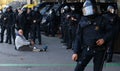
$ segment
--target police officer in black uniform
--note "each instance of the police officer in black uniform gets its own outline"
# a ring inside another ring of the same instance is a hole
[[[65,19],[61,22],[63,22],[62,25],[62,29],[64,30],[63,33],[63,42],[66,43],[67,47],[68,45],[68,29],[70,21],[70,14],[71,10],[69,6],[66,5],[64,8],[64,14],[63,19]]]
[[[11,6],[10,5],[7,9],[7,34],[6,43],[12,44],[12,41],[11,36],[13,36],[13,40],[15,43],[15,29],[14,31],[15,27],[14,28],[15,24],[15,16]]]
[[[103,16],[111,22],[109,23],[113,28],[112,32],[113,30],[113,35],[112,39],[107,45],[108,49],[107,54],[107,62],[112,62],[113,52],[115,42],[115,38],[116,40],[118,38],[119,26],[119,21],[120,19],[118,15],[116,14],[115,13],[115,8],[111,5],[109,5],[107,9],[107,13]]]
[[[26,39],[29,39],[29,35],[31,26],[32,18],[32,13],[31,8],[27,8],[26,18],[26,22],[25,26],[26,30],[25,31],[26,35]]]
[[[94,67],[94,71],[102,71],[103,66],[104,62],[104,58],[106,53],[106,46],[105,46],[108,41],[110,40],[112,33],[112,29],[111,25],[110,25],[106,23],[110,23],[105,19],[101,15],[97,14],[97,9],[95,5],[93,5],[93,4],[90,0],[86,0],[84,4],[83,5],[83,15],[85,16],[81,17],[77,31],[77,34],[75,42],[74,53],[72,57],[72,60],[77,61],[77,65],[75,69],[75,71],[84,71],[85,68],[92,58],[93,58]]]
[[[26,29],[27,17],[26,19],[27,8],[22,8],[24,9],[18,9],[18,13],[19,11],[16,21],[18,31],[20,29],[22,29],[24,31],[24,35],[26,39],[28,39],[28,35],[27,37],[28,33],[27,35],[26,30],[30,30],[27,28]]]
[[[3,43],[4,37],[4,33],[7,28],[6,21],[7,23],[7,19],[6,10],[6,8],[1,17],[1,39],[0,43]]]
[[[15,21],[13,20],[15,19],[14,14],[12,10],[12,7],[10,6],[8,6],[5,14],[4,13],[4,17],[3,20],[7,30],[7,31],[6,35],[7,33],[6,37],[7,35],[6,40],[5,42],[11,44],[12,44],[12,41],[11,36],[13,36],[13,40],[15,41],[15,37],[14,28]],[[3,42],[3,35],[1,36],[2,38],[1,42]],[[2,33],[4,34],[4,28]]]
[[[56,26],[57,28],[56,23],[56,19],[55,21],[56,17],[56,14],[54,9],[52,9],[50,10],[49,19],[49,32],[50,30],[49,34],[50,34],[54,37],[56,33]]]
[[[76,31],[79,20],[79,14],[76,13],[75,6],[71,6],[70,8],[71,8],[70,18],[69,22],[70,21],[68,25],[68,45],[67,49],[71,49],[74,43],[75,38],[76,34]]]
[[[61,8],[61,12],[60,21],[60,27],[61,37],[59,38],[63,39],[64,35],[64,32],[63,34],[64,30],[64,18],[65,20],[64,16],[65,12],[64,14],[64,8]],[[60,41],[63,43],[64,43],[64,41]]]
[[[35,42],[36,37],[37,37],[40,45],[41,45],[41,33],[40,26],[42,18],[42,15],[40,13],[38,8],[36,7],[35,6],[34,11],[32,14],[32,18],[31,31],[31,39]]]

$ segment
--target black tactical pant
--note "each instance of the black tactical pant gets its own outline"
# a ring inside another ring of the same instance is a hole
[[[7,27],[7,31],[6,35],[7,33],[6,37],[7,35],[6,39],[6,43],[12,44],[12,39],[13,37],[13,42],[15,45],[15,26],[9,26]]]
[[[64,26],[63,28],[64,30],[63,34],[64,32],[64,36],[63,39],[65,43],[68,43],[68,26]]]
[[[11,27],[11,29],[12,35],[11,33],[13,40],[14,45],[15,44],[15,40],[16,36],[15,31],[15,26]]]
[[[93,58],[94,67],[94,71],[102,71],[104,60],[105,54],[106,54],[105,50],[99,51],[100,50],[96,50],[89,48],[84,48],[81,54],[81,56],[78,61],[77,64],[76,69],[75,67],[75,71],[84,71],[85,68],[92,58]],[[100,48],[100,47],[99,46],[99,48]]]
[[[25,26],[24,30],[22,31],[24,31],[24,35],[27,40],[29,39],[30,28],[32,27],[28,26]]]
[[[11,27],[7,27],[7,32],[6,43],[10,43],[11,44],[12,43],[11,36],[12,32]]]
[[[113,41],[111,41],[109,42],[107,48],[108,46],[107,55],[107,59],[108,63],[110,61],[112,61],[113,53],[114,45]]]
[[[35,42],[36,36],[38,39],[40,45],[41,43],[41,36],[40,25],[37,25],[35,24],[31,26],[31,37],[34,42]]]
[[[6,27],[5,26],[1,26],[1,41],[0,42],[3,42],[4,38],[4,34]]]
[[[70,28],[69,26],[68,33],[68,48],[72,48],[74,45],[75,38],[76,34],[76,28],[72,26]]]
[[[27,40],[29,39],[29,29],[28,28],[24,30],[24,35]]]
[[[67,48],[72,48],[72,41],[73,37],[71,36],[73,36],[72,32],[72,28],[70,26],[68,29],[68,37]]]

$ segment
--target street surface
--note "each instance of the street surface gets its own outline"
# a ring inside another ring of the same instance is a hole
[[[66,46],[63,46],[63,44],[59,42],[62,40],[58,38],[60,37],[47,37],[43,35],[42,36],[42,45],[35,45],[39,48],[46,46],[48,46],[48,48],[47,52],[27,52],[17,51],[14,49],[14,45],[12,43],[12,45],[4,43],[0,43],[0,71],[74,71],[74,66],[75,68],[76,63],[71,60],[72,52],[73,54],[72,50],[66,50]],[[103,71],[120,71],[120,55],[116,54],[115,53],[114,58],[112,63],[105,63]],[[93,71],[93,66],[92,61],[91,61],[86,68],[85,71]]]

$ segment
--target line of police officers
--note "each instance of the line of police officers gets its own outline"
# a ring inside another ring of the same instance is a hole
[[[16,37],[15,33],[15,29],[23,29],[25,38],[28,39],[30,39],[34,41],[34,43],[37,36],[39,43],[40,45],[41,43],[41,36],[40,27],[40,23],[42,19],[42,15],[40,13],[38,9],[38,7],[34,7],[34,8],[33,10],[28,8],[26,8],[20,9],[20,8],[14,12],[13,11],[11,6],[8,6],[6,9],[5,13],[4,11],[1,17],[1,36],[0,43],[3,43],[4,39],[4,34],[5,30],[7,31],[6,34],[7,37],[6,38],[5,44],[6,43],[12,44],[12,40],[11,35],[13,38],[13,44],[15,41],[15,35]]]
[[[113,51],[113,47],[114,41],[116,38],[114,37],[117,37],[117,33],[120,32],[120,30],[119,17],[115,14],[115,10],[113,6],[109,6],[107,10],[109,11],[105,14],[104,15],[99,13],[98,12],[96,5],[92,4],[90,0],[86,0],[84,4],[83,3],[82,13],[83,11],[83,16],[78,16],[80,15],[75,12],[75,8],[74,6],[68,7],[70,6],[65,6],[61,11],[61,23],[60,25],[61,29],[60,29],[62,36],[61,38],[63,39],[62,43],[66,43],[65,44],[67,47],[67,49],[71,49],[73,46],[74,55],[73,53],[72,59],[75,61],[77,61],[77,65],[75,69],[75,71],[83,71],[86,66],[91,59],[93,57],[94,57],[93,62],[94,60],[94,71],[102,71],[103,64],[106,52],[107,49],[108,51],[108,62],[112,61]],[[3,43],[4,31],[7,30],[7,35],[6,40],[5,42],[10,44],[12,43],[11,36],[13,36],[13,43],[15,39],[15,27],[18,29],[23,29],[25,38],[27,39],[31,38],[35,43],[36,36],[38,39],[40,45],[41,43],[41,36],[40,25],[42,18],[42,16],[39,11],[37,7],[33,9],[34,10],[23,8],[25,9],[18,9],[18,12],[13,12],[11,6],[9,6],[6,11],[6,12],[3,13],[1,19],[2,22],[1,27],[1,40],[0,42]],[[51,31],[51,33],[54,37],[55,35],[55,31],[57,31],[53,29],[57,27],[54,24],[57,22],[54,22],[55,16],[53,19],[51,14],[51,17],[49,19],[51,20],[50,23],[55,23],[50,25],[51,27],[52,25],[52,29],[48,29],[48,31]]]
[[[60,41],[65,44],[67,47],[66,49],[71,49],[74,43],[74,40],[76,35],[76,31],[78,24],[80,17],[79,19],[79,14],[77,14],[75,10],[75,6],[72,6],[68,7],[70,6],[66,6],[62,9],[61,16],[61,23],[60,27],[61,25],[61,30],[62,36],[60,37],[64,40]]]

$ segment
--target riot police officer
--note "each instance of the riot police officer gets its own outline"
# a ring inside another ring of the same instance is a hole
[[[117,14],[115,14],[115,8],[111,5],[109,5],[107,9],[107,13],[103,16],[111,22],[109,23],[113,28],[113,35],[112,39],[107,45],[108,49],[107,54],[107,62],[112,62],[113,52],[115,40],[116,39],[119,37],[117,36],[119,31],[119,20],[120,20]]]
[[[76,30],[79,20],[79,14],[77,14],[75,10],[75,6],[71,6],[70,8],[71,8],[70,16],[70,20],[68,21],[70,21],[68,25],[68,45],[67,49],[71,49],[74,43],[75,38],[76,34]]]
[[[106,51],[106,46],[105,46],[108,41],[110,40],[112,33],[112,29],[111,25],[110,25],[106,23],[110,23],[105,19],[101,15],[97,14],[97,10],[96,6],[92,3],[91,2],[90,0],[86,0],[84,4],[83,5],[83,10],[82,8],[83,14],[83,18],[82,16],[78,26],[76,39],[75,42],[74,53],[72,57],[72,60],[77,61],[77,65],[75,69],[75,71],[84,71],[85,68],[92,58],[93,58],[94,67],[94,71],[102,71],[104,59]]]
[[[55,21],[56,17],[56,14],[54,9],[51,9],[49,15],[49,27],[48,25],[49,30],[48,28],[49,33],[47,34],[50,34],[54,37],[56,33],[57,28],[56,30],[57,25],[56,24],[56,19]]]
[[[18,12],[20,13],[18,13],[16,21],[17,25],[17,29],[20,30],[18,29],[23,29],[25,38],[27,39],[26,32],[26,30],[30,30],[29,29],[25,27],[25,26],[27,22],[26,13],[27,13],[27,9],[26,8],[20,9],[19,7]]]
[[[1,17],[1,39],[0,43],[3,43],[4,37],[4,33],[6,29],[6,22],[7,18],[6,11],[7,10],[3,11],[3,13]]]
[[[26,18],[26,22],[25,27],[26,28],[25,33],[26,39],[30,39],[29,38],[30,29],[28,28],[31,28],[32,17],[32,13],[31,8],[27,8]]]
[[[36,7],[35,6],[34,11],[32,14],[32,21],[31,28],[31,32],[30,36],[31,34],[31,38],[35,43],[36,36],[38,39],[40,45],[41,43],[41,33],[40,26],[42,18],[42,15],[40,13],[38,8]]]
[[[7,35],[6,40],[5,42],[11,44],[12,43],[11,34],[13,36],[14,42],[15,40],[15,36],[14,25],[15,23],[14,18],[15,20],[14,14],[12,10],[12,7],[10,6],[8,6],[6,12],[4,16],[4,23],[6,27],[7,31],[7,33],[6,37]],[[3,35],[2,36],[2,40],[0,41],[3,41]],[[2,32],[3,33],[4,35],[4,32]]]
[[[71,10],[69,6],[66,5],[64,8],[64,13],[63,16],[64,14],[63,19],[62,23],[63,21],[61,28],[62,26],[63,31],[64,29],[63,34],[63,41],[61,42],[66,43],[67,47],[68,45],[68,26],[70,25],[68,25],[70,22],[70,14]]]
[[[15,16],[11,6],[10,5],[7,9],[7,34],[6,43],[7,43],[11,44],[12,42],[11,36],[13,36],[13,40],[15,43]]]

